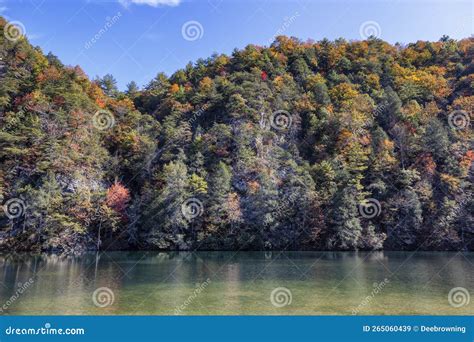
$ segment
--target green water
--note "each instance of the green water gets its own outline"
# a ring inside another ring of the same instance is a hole
[[[0,256],[0,303],[3,307],[3,314],[20,315],[102,315],[172,315],[177,313],[185,315],[301,315],[400,314],[469,315],[474,314],[474,300],[464,297],[460,307],[451,306],[447,297],[452,288],[463,287],[474,297],[474,253],[378,252],[367,253],[303,252],[189,252],[171,253],[149,252],[108,252],[74,257],[16,255],[12,256]],[[94,296],[94,290],[104,287],[109,289],[106,296]],[[271,296],[273,290],[284,294]]]

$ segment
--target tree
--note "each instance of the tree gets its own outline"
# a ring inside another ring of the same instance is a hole
[[[357,191],[352,187],[344,187],[335,197],[332,204],[333,209],[331,215],[332,233],[327,242],[327,247],[330,249],[353,250],[359,247],[361,237],[362,229],[357,208],[360,204],[356,196]]]
[[[183,213],[182,206],[192,196],[188,191],[188,178],[186,165],[181,161],[167,163],[163,169],[163,189],[152,191],[152,200],[148,207],[144,212],[142,225],[144,228],[144,235],[145,243],[156,248],[167,249],[174,249],[178,245],[178,236],[186,236],[190,223]]]
[[[134,81],[131,82],[127,84],[125,93],[131,98],[133,99],[137,97],[139,92],[139,88],[136,82]]]
[[[472,39],[456,40],[444,37],[438,42],[419,41],[405,46],[389,44],[378,39],[350,42],[343,39],[306,42],[280,35],[270,47],[250,45],[229,55],[217,54],[188,64],[170,77],[160,72],[141,90],[134,81],[121,93],[112,74],[91,81],[79,67],[66,67],[58,58],[30,45],[27,39],[10,40],[0,34],[0,205],[14,199],[25,201],[26,207],[18,217],[0,210],[0,248],[12,250],[57,251],[70,252],[101,248],[206,249],[326,249],[337,250],[408,249],[472,250],[474,246],[472,187],[473,180],[472,113],[474,106],[474,51]],[[360,205],[369,199],[380,201],[381,213],[371,219],[360,214]],[[1,33],[7,22],[0,17]]]
[[[207,199],[206,221],[205,228],[202,237],[205,241],[206,245],[215,248],[221,245],[227,248],[232,247],[235,242],[232,239],[232,230],[231,224],[238,222],[240,215],[240,208],[238,196],[232,192],[231,181],[232,171],[223,161],[219,162],[211,176],[209,192]]]
[[[121,182],[116,181],[107,191],[106,200],[106,205],[112,209],[118,214],[125,220],[126,218],[126,210],[130,200],[131,199],[130,192],[127,188],[120,183]]]
[[[107,74],[101,78],[97,78],[96,82],[104,92],[107,96],[114,97],[116,97],[118,93],[117,82],[115,78],[111,74]]]

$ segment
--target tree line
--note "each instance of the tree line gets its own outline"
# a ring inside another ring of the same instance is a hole
[[[170,76],[160,73],[142,88],[132,81],[124,92],[118,90],[113,75],[90,80],[79,66],[67,66],[51,53],[46,55],[24,37],[12,40],[0,35],[0,204],[0,249],[73,252],[96,249],[231,250],[373,250],[472,250],[474,246],[473,201],[473,133],[470,121],[474,107],[474,39],[453,40],[445,36],[435,42],[420,41],[406,45],[388,43],[373,37],[363,41],[327,40],[304,42],[292,37],[279,36],[269,47],[250,45],[229,55],[219,54],[190,63]],[[0,18],[0,33],[8,22]]]

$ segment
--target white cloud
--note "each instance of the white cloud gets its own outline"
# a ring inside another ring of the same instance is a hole
[[[120,3],[126,7],[130,5],[130,4],[147,5],[154,7],[163,6],[176,6],[180,4],[181,0],[119,0]]]

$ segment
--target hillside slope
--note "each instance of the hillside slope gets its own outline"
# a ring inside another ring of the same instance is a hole
[[[23,38],[13,41],[0,37],[0,51],[3,63],[0,69],[0,202],[14,204],[21,210],[0,216],[0,244],[9,248],[64,251],[103,248],[202,249],[310,249],[333,250],[380,249],[473,250],[474,230],[472,184],[473,136],[470,120],[474,107],[474,39],[455,41],[444,36],[439,42],[418,42],[405,47],[394,46],[377,39],[355,42],[339,41],[301,42],[293,38],[278,37],[271,47],[249,46],[230,55],[218,55],[190,64],[169,77],[160,73],[141,91],[132,83],[124,94],[116,89],[111,75],[91,82],[78,67],[66,67],[52,55],[45,56]]]

